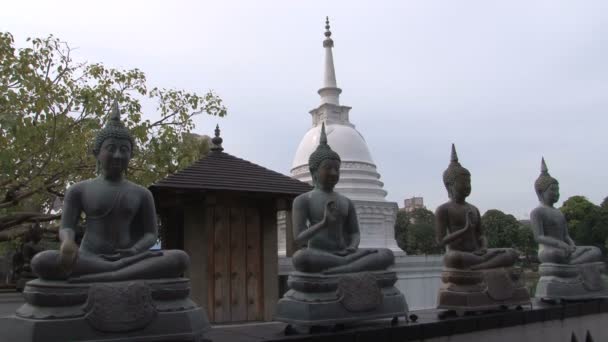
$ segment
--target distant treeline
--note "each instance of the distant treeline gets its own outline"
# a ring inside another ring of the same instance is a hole
[[[583,196],[572,196],[565,201],[560,209],[565,215],[568,225],[570,234],[577,244],[598,246],[606,256],[608,249],[608,197],[606,197],[600,205],[596,205]],[[490,209],[481,216],[482,226],[488,241],[488,247],[511,247],[520,251],[525,262],[533,262],[536,258],[537,246],[528,220],[517,220],[514,216],[495,209]],[[432,211],[425,208],[418,208],[410,212],[398,211],[395,229],[395,237],[400,248],[410,255],[427,254],[441,254],[444,250],[435,242],[435,217]]]

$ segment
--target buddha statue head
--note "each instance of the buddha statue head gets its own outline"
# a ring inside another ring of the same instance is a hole
[[[449,198],[455,200],[463,200],[470,195],[471,189],[471,173],[459,163],[458,158],[454,144],[452,144],[451,157],[450,164],[443,174],[443,181],[448,193]]]
[[[539,176],[534,183],[534,187],[539,200],[540,201],[545,204],[551,206],[559,200],[559,185],[558,181],[549,174],[549,172],[543,157],[541,160],[541,171]]]
[[[327,138],[325,130],[325,124],[322,122],[320,141],[315,151],[309,156],[309,169],[312,176],[314,186],[323,190],[332,191],[339,180],[339,172],[341,161],[340,156],[334,151],[330,147],[327,142]]]
[[[134,140],[129,131],[121,121],[118,103],[114,102],[109,119],[105,126],[97,133],[92,152],[97,160],[97,172],[112,178],[120,177],[126,170],[135,146]]]

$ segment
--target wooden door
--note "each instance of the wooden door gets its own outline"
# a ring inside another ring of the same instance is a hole
[[[213,211],[213,242],[210,246],[209,261],[209,276],[210,282],[208,302],[210,304],[208,310],[210,320],[215,323],[263,320],[263,295],[262,230],[259,210],[255,208],[216,206]]]

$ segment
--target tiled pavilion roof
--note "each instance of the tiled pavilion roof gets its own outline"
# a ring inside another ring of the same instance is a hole
[[[207,155],[184,169],[168,176],[150,186],[150,190],[159,190],[164,188],[198,190],[223,190],[298,195],[313,189],[310,185],[287,176],[234,156],[224,152],[221,146],[222,140],[219,136],[219,129],[216,127],[216,135],[212,140],[215,145]]]

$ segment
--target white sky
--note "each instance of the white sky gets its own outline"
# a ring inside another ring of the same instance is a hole
[[[25,37],[44,37],[51,33],[78,49],[74,58],[121,68],[139,68],[145,72],[151,85],[202,92],[212,88],[224,99],[230,114],[224,119],[199,116],[195,133],[211,135],[216,122],[221,126],[225,151],[288,175],[298,142],[311,125],[309,111],[320,103],[316,90],[322,85],[324,16],[330,16],[335,44],[334,55],[338,84],[343,90],[340,104],[352,106],[351,120],[366,139],[388,193],[388,199],[402,204],[404,198],[421,194],[430,210],[448,199],[440,176],[449,163],[450,143],[456,143],[461,163],[472,172],[473,192],[469,199],[483,211],[496,208],[524,219],[537,202],[532,186],[539,172],[540,156],[544,155],[552,175],[560,180],[562,200],[580,194],[599,204],[608,193],[607,181],[608,79],[608,1],[428,1],[218,1],[5,1],[0,7],[0,30],[11,32],[22,47]],[[146,113],[153,117],[153,106]]]

